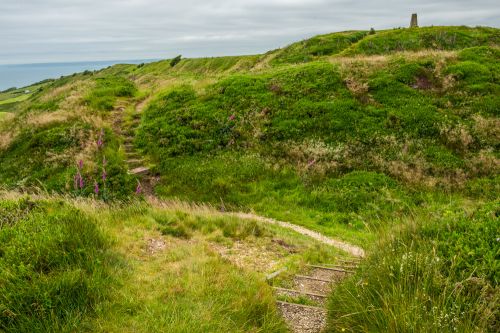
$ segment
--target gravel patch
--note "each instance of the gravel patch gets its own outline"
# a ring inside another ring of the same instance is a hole
[[[322,331],[326,325],[327,315],[327,311],[321,308],[311,307],[288,303],[278,302],[277,306],[292,332],[297,333],[318,333]]]

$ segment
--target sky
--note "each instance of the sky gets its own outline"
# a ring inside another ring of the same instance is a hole
[[[65,0],[0,0],[0,64],[32,63],[169,58],[181,54],[186,57],[195,57],[252,54],[262,53],[317,34],[354,29],[405,27],[409,24],[411,13],[418,12],[420,25],[478,25],[500,27],[500,6],[497,0],[297,0]]]

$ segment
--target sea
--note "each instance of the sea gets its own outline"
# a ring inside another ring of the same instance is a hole
[[[127,60],[105,61],[81,62],[55,63],[24,64],[6,65],[0,65],[0,91],[2,91],[14,87],[20,88],[48,79],[55,79],[64,76],[85,71],[86,70],[98,70],[112,65],[125,63],[128,64],[137,64],[151,62],[156,60],[149,59],[145,60]]]

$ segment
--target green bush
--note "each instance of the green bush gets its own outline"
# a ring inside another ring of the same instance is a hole
[[[170,66],[173,67],[174,67],[181,61],[182,57],[183,56],[179,55],[177,56],[170,61]]]

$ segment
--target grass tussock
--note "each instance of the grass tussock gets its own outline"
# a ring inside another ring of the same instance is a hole
[[[418,214],[412,222],[388,236],[383,236],[370,257],[362,266],[358,274],[347,282],[338,286],[330,297],[330,332],[414,331],[437,332],[496,332],[499,328],[500,313],[498,309],[500,304],[498,248],[498,236],[500,231],[496,215],[498,215],[497,202],[492,202],[488,205],[467,207],[462,201],[441,207],[429,207],[426,213]]]

